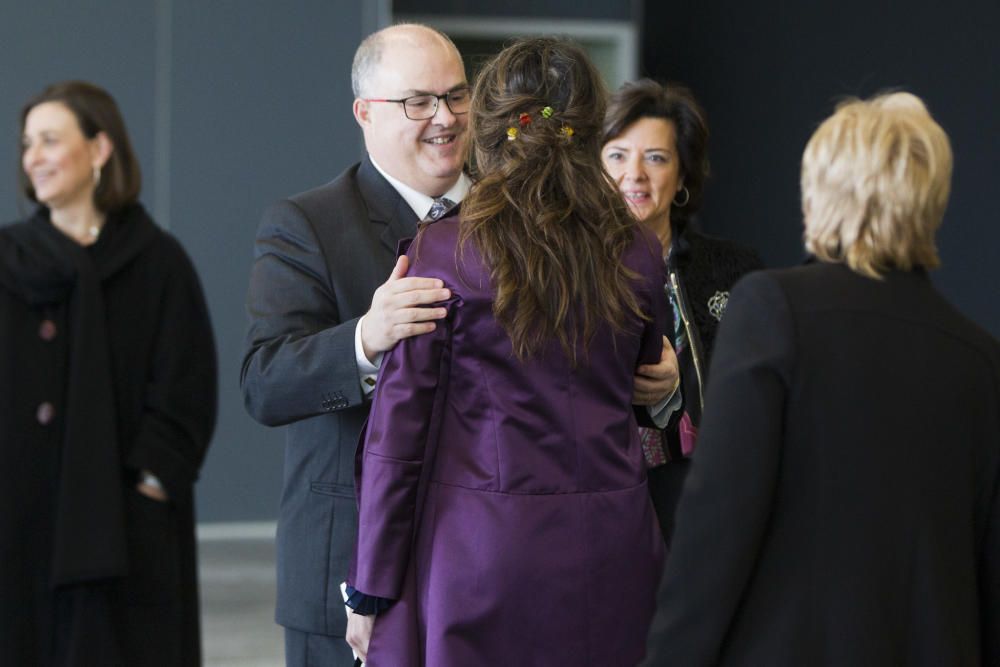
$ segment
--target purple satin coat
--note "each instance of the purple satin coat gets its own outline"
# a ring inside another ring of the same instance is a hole
[[[376,620],[367,664],[373,667],[453,667],[526,665],[631,666],[642,658],[662,562],[662,541],[647,492],[644,463],[631,401],[635,366],[659,360],[668,310],[658,241],[640,231],[622,260],[637,273],[636,294],[650,320],[629,326],[631,333],[615,335],[604,326],[590,345],[589,356],[574,369],[557,343],[522,364],[513,355],[510,339],[494,319],[488,272],[471,244],[460,259],[456,253],[459,225],[455,216],[424,227],[409,251],[412,275],[440,278],[453,293],[448,316],[433,333],[404,340],[384,357],[358,466],[359,534],[352,584],[366,594],[399,600]]]

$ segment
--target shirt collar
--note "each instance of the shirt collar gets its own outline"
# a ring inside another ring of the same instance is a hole
[[[429,212],[434,202],[434,198],[419,192],[390,175],[379,165],[369,153],[369,159],[378,172],[386,179],[407,203],[414,212],[419,220],[424,220]],[[442,196],[456,203],[460,203],[467,195],[471,185],[471,178],[463,171],[454,185],[446,192]]]

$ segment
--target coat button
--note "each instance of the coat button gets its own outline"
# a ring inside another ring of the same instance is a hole
[[[57,332],[57,328],[55,324],[52,320],[46,319],[41,322],[39,329],[39,337],[45,341],[52,341],[56,336]]]
[[[52,421],[55,415],[55,407],[49,402],[44,402],[38,406],[36,413],[36,418],[40,425],[47,425]]]

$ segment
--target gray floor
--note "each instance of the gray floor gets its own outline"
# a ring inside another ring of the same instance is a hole
[[[283,631],[273,622],[275,585],[273,538],[260,539],[201,539],[199,545],[204,667],[283,667]]]

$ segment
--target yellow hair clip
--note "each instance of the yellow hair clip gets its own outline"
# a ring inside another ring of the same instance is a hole
[[[518,134],[518,129],[512,126],[507,129],[507,141],[513,141],[517,138]]]
[[[567,125],[563,125],[560,130],[560,133],[566,137],[567,139],[572,138],[575,132],[572,127]]]

